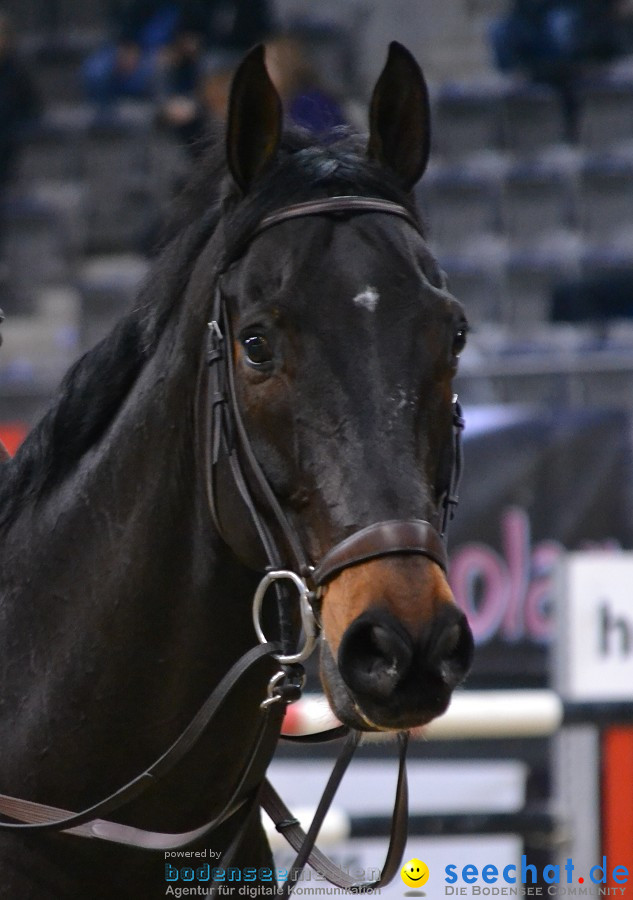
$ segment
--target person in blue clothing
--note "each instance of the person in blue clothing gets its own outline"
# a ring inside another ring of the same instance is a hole
[[[111,3],[110,15],[112,39],[85,60],[82,70],[83,81],[87,97],[102,105],[126,97],[151,99],[166,95],[193,91],[198,78],[200,62],[208,51],[227,49],[245,50],[272,31],[272,17],[269,0],[121,0]]]
[[[507,15],[493,24],[490,35],[494,62],[501,72],[520,72],[536,83],[550,84],[560,91],[568,131],[573,137],[578,101],[575,83],[579,74],[586,65],[611,60],[622,51],[620,21],[622,0],[513,0]]]
[[[324,138],[334,129],[347,124],[345,114],[336,96],[323,85],[311,65],[303,42],[299,36],[289,34],[280,36],[268,42],[266,46],[266,63],[270,76],[282,99],[288,120],[293,124],[311,132],[317,137]]]
[[[338,99],[321,84],[308,60],[302,39],[289,35],[273,37],[266,44],[266,62],[269,73],[282,99],[288,122],[311,132],[318,139],[327,140],[333,129],[347,124],[346,117]],[[205,152],[207,140],[214,128],[225,120],[232,76],[241,56],[234,52],[208,54],[202,69],[195,93],[192,97],[174,96],[162,105],[159,121],[174,134],[183,145],[192,159],[196,159]]]
[[[160,53],[174,38],[180,17],[179,3],[162,0],[130,0],[125,3],[112,4],[110,13],[112,34],[113,38],[86,59],[82,68],[83,83],[87,96],[99,104],[107,104],[117,99],[129,97],[140,98],[151,97],[155,89],[159,69]]]
[[[180,17],[177,30],[166,58],[164,81],[164,95],[193,95],[198,89],[201,77],[208,71],[209,59],[221,61],[230,56],[238,58],[255,44],[267,38],[274,31],[275,26],[269,0],[182,0]]]
[[[501,71],[523,70],[537,79],[548,74],[552,67],[560,64],[581,63],[610,59],[619,52],[618,23],[619,0],[514,0],[508,14],[493,25],[491,39],[496,64]]]

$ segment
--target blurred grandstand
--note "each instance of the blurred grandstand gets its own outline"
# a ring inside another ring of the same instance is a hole
[[[421,13],[419,0],[276,0],[274,7],[280,28],[299,27],[309,36],[317,67],[329,87],[348,99],[347,108],[353,120],[380,66],[388,40],[399,38],[417,54],[431,83],[435,140],[431,167],[419,188],[419,199],[431,226],[432,241],[455,294],[465,302],[474,327],[470,349],[464,356],[460,391],[465,402],[520,401],[633,405],[633,288],[623,304],[592,303],[590,292],[576,308],[570,300],[552,310],[552,296],[562,283],[576,284],[603,275],[626,293],[626,273],[633,270],[633,62],[627,58],[584,75],[578,140],[565,143],[559,102],[553,89],[499,76],[492,71],[485,36],[491,20],[506,6],[503,0],[448,0]],[[32,421],[70,361],[104,334],[131,301],[147,267],[147,239],[190,162],[181,144],[160,125],[152,102],[121,102],[104,118],[81,95],[79,64],[105,38],[104,0],[5,0],[3,6],[15,21],[21,56],[32,72],[44,104],[42,117],[23,134],[19,163],[2,200],[3,235],[0,262],[0,305],[7,314],[0,363],[0,421]]]

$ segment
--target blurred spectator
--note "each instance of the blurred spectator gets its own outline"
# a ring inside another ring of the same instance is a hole
[[[206,145],[206,140],[226,118],[230,88],[234,71],[240,58],[240,54],[220,53],[209,55],[200,65],[200,70],[195,90],[191,96],[181,92],[166,99],[160,111],[159,121],[170,130],[185,148],[192,159],[196,159],[203,151]]]
[[[111,28],[114,39],[87,59],[82,67],[86,92],[91,99],[104,104],[123,97],[154,98],[167,95],[190,95],[198,81],[202,61],[208,51],[242,50],[271,33],[272,23],[269,0],[125,0],[112,5]]]
[[[165,67],[163,79],[163,93],[170,96],[191,96],[200,92],[204,97],[210,78],[220,81],[220,74],[233,69],[233,62],[254,44],[267,38],[273,31],[273,19],[268,0],[182,0],[179,25],[175,37],[165,56]]]
[[[206,140],[225,119],[233,74],[242,54],[242,47],[233,51],[209,53],[198,66],[199,73],[195,90],[192,95],[183,90],[167,98],[162,105],[159,116],[160,122],[169,129],[186,148],[190,156],[195,159],[202,153],[206,145]],[[284,103],[287,117],[292,124],[305,128],[317,136],[325,136],[334,128],[346,124],[345,116],[336,98],[321,86],[312,67],[308,62],[303,43],[298,37],[282,36],[270,40],[266,46],[266,63],[272,79]]]
[[[21,63],[16,54],[12,24],[8,16],[0,11],[0,190],[4,187],[10,179],[22,130],[30,122],[37,118],[40,110],[40,102],[32,79]]]
[[[561,64],[590,62],[612,59],[620,50],[618,35],[619,12],[622,6],[621,0],[513,0],[509,14],[494,25],[492,31],[492,44],[496,64],[501,71],[522,70],[536,79],[549,76],[551,68]]]
[[[274,39],[266,45],[266,64],[272,80],[283,101],[288,119],[294,124],[310,131],[317,136],[325,137],[332,129],[346,124],[346,117],[338,101],[321,83],[307,55],[304,43],[298,36],[286,35]]]
[[[521,72],[533,81],[551,84],[560,91],[569,138],[575,135],[578,100],[575,83],[579,73],[586,64],[611,60],[622,51],[620,28],[621,16],[625,15],[625,3],[621,0],[513,0],[508,14],[493,25],[491,32],[491,44],[496,65],[503,72]]]
[[[202,35],[207,49],[230,51],[242,53],[258,42],[269,36],[276,29],[270,0],[182,0],[182,30]]]
[[[99,49],[84,62],[82,73],[86,92],[90,98],[101,104],[106,104],[122,97],[150,97],[155,91],[159,69],[160,51],[174,40],[180,17],[179,3],[162,0],[127,0],[127,2],[113,3],[111,7],[111,27],[114,40]]]

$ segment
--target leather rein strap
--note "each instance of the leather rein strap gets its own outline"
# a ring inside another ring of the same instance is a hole
[[[408,834],[408,791],[406,769],[406,755],[408,743],[408,732],[398,733],[399,751],[399,769],[392,818],[391,836],[380,878],[372,882],[358,883],[321,853],[314,845],[320,829],[345,771],[359,742],[360,732],[350,732],[349,736],[329,779],[308,831],[304,832],[269,782],[265,781],[261,793],[260,802],[284,837],[298,854],[288,874],[288,878],[277,894],[286,898],[292,891],[304,867],[308,864],[329,882],[343,889],[358,892],[372,891],[389,883],[400,868]]]
[[[314,742],[348,736],[308,831],[304,833],[264,776],[279,734],[285,702],[261,703],[261,718],[252,750],[224,809],[210,821],[190,831],[176,834],[147,831],[100,818],[126,806],[163,778],[189,752],[212,723],[217,712],[253,667],[266,664],[268,674],[261,682],[271,685],[270,672],[277,668],[278,645],[265,643],[250,650],[234,664],[181,735],[147,770],[103,800],[78,813],[0,794],[0,815],[18,821],[0,822],[0,832],[58,832],[152,850],[167,850],[185,846],[206,836],[238,811],[245,810],[243,821],[218,865],[228,867],[258,806],[264,808],[298,854],[280,894],[290,894],[306,862],[336,886],[361,892],[388,884],[398,869],[406,843],[408,810],[406,770],[407,733],[399,734],[399,771],[389,848],[380,880],[360,885],[313,848],[319,829],[360,739],[360,733],[342,726],[323,733],[291,738],[296,741]],[[231,477],[260,542],[269,569],[278,569],[288,553],[293,557],[294,568],[316,588],[324,585],[346,568],[387,554],[424,554],[446,571],[445,532],[455,506],[461,465],[460,434],[463,422],[458,404],[454,401],[454,443],[451,481],[443,501],[441,532],[425,520],[398,520],[375,523],[342,540],[313,568],[271,488],[253,450],[237,403],[231,346],[230,318],[218,283],[209,330],[207,357],[208,379],[201,397],[204,426],[203,447],[209,506],[218,531],[225,537],[218,501],[218,471],[221,460],[228,460]],[[251,234],[249,241],[275,224],[300,217],[321,214],[345,216],[369,212],[396,215],[419,231],[419,223],[404,206],[379,198],[337,196],[288,206],[265,216]],[[262,502],[284,539],[284,548],[280,550],[267,520],[260,512]],[[260,785],[248,793],[248,782]]]
[[[281,723],[282,703],[265,707],[256,737],[254,749],[223,812],[201,827],[182,834],[168,834],[143,830],[104,820],[100,818],[127,805],[165,777],[187,754],[210,725],[220,708],[231,696],[242,680],[259,665],[264,679],[277,669],[273,655],[278,649],[277,645],[263,644],[252,648],[237,661],[216,687],[194,718],[173,744],[145,771],[109,796],[79,813],[72,813],[60,808],[0,794],[0,813],[19,822],[0,822],[0,831],[27,832],[61,832],[149,849],[162,850],[185,846],[202,837],[227,820],[248,799],[241,796],[242,789],[252,772],[257,761],[261,761],[261,751],[265,749],[267,758],[261,774],[263,779],[271,748],[261,746],[272,737],[275,743]]]

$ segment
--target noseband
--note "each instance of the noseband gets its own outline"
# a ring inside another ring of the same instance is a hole
[[[288,663],[304,660],[314,645],[315,627],[305,630],[310,618],[305,610],[317,592],[346,568],[389,555],[415,554],[425,556],[447,572],[446,538],[448,526],[458,501],[457,493],[461,474],[461,434],[464,423],[456,395],[453,400],[453,429],[451,471],[449,483],[440,501],[439,526],[422,519],[391,520],[374,523],[344,538],[317,561],[310,559],[275,495],[258,461],[241,415],[236,390],[230,317],[219,283],[215,295],[208,335],[207,356],[208,380],[198,408],[204,418],[203,455],[209,505],[216,528],[225,541],[251,569],[268,572],[256,597],[255,624],[260,640],[265,639],[258,619],[262,595],[273,581],[290,580],[299,589],[306,645],[299,654],[287,654],[279,660]],[[419,223],[405,207],[387,200],[356,196],[337,196],[287,206],[264,217],[251,233],[245,246],[265,231],[283,222],[315,215],[346,218],[357,214],[380,213],[399,217],[420,233]],[[243,540],[245,533],[253,536],[255,540]]]

